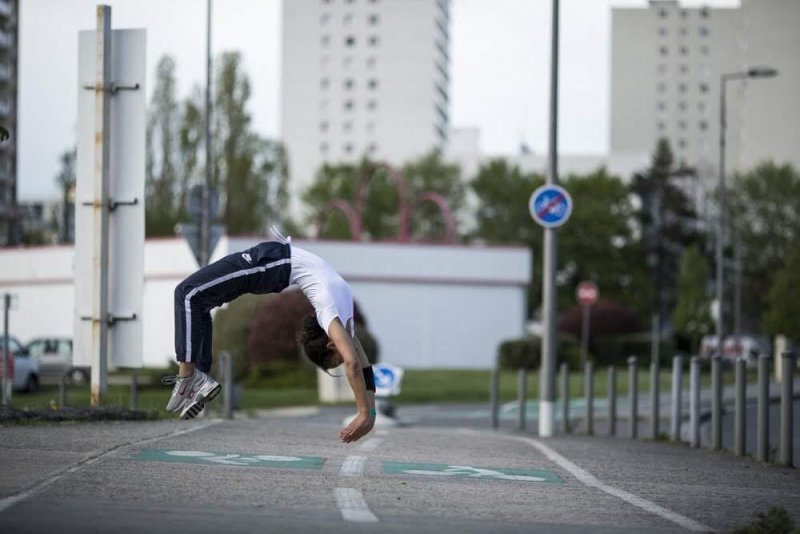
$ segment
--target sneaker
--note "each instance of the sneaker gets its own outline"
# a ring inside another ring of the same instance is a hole
[[[183,378],[174,376],[162,378],[162,383],[167,384],[174,381],[173,393],[167,405],[167,411],[173,411],[181,410],[181,419],[189,419],[195,417],[204,408],[205,404],[217,396],[221,390],[221,385],[208,375],[196,369],[192,376]]]

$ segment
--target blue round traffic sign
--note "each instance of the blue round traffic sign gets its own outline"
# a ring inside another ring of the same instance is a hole
[[[565,223],[569,217],[571,213],[573,205],[572,200],[568,192],[563,188],[557,185],[547,184],[536,189],[531,196],[529,200],[529,210],[533,218],[537,223],[546,228],[553,228],[558,227]]]
[[[373,365],[374,377],[376,387],[389,389],[394,387],[397,383],[399,377],[392,366],[377,364],[378,365]]]

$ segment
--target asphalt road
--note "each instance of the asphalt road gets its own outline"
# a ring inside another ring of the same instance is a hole
[[[404,408],[401,415],[414,424],[403,427],[379,429],[355,444],[343,445],[335,439],[346,411],[332,408],[312,413],[290,412],[251,419],[43,425],[0,428],[0,531],[5,532],[403,532],[469,533],[488,532],[678,532],[688,530],[730,530],[750,522],[753,513],[782,505],[800,522],[800,475],[797,470],[759,465],[751,460],[671,444],[613,438],[562,437],[540,441],[533,434],[489,431],[487,420],[454,418],[452,408]]]

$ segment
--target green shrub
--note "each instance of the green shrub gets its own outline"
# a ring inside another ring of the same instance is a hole
[[[593,346],[596,361],[598,365],[625,365],[629,356],[637,356],[639,365],[649,365],[651,353],[651,340],[650,333],[640,334],[614,336],[605,336],[594,341]],[[676,351],[672,340],[662,340],[660,346],[660,364],[664,366],[671,365],[671,360]]]
[[[763,514],[763,512],[755,514],[752,522],[745,527],[735,530],[733,534],[797,534],[800,529],[794,529],[794,524],[792,519],[788,512],[782,507],[776,507]]]
[[[278,360],[267,363],[253,365],[244,383],[248,387],[293,388],[311,388],[316,387],[316,374],[315,367],[309,362],[290,362]]]
[[[523,368],[531,370],[538,370],[541,362],[541,339],[534,337],[521,338],[503,341],[498,348],[498,362],[501,369],[516,369]],[[566,336],[560,336],[558,342],[557,355],[559,362],[567,362],[570,369],[577,370],[580,366],[580,348],[573,338]]]
[[[233,356],[233,378],[236,383],[245,379],[250,371],[250,366],[248,342],[253,321],[257,310],[265,303],[272,299],[275,295],[258,295],[246,294],[229,303],[226,307],[217,310],[213,322],[213,333],[212,352],[216,360],[222,351],[227,351]]]

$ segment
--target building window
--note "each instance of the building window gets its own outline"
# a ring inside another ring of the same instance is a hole
[[[353,100],[349,99],[345,101],[343,106],[345,110],[349,112],[353,110],[354,108],[354,104]]]
[[[320,87],[322,90],[326,90],[329,88],[330,82],[329,78],[322,78],[320,81]]]
[[[344,57],[342,62],[343,68],[348,69],[351,67],[353,60],[354,59],[350,56],[345,56],[347,57]]]
[[[330,36],[328,35],[324,35],[321,37],[321,41],[320,41],[322,46],[325,47],[329,46],[330,42]]]
[[[681,149],[685,149],[687,147],[687,143],[685,139],[681,138],[678,143],[678,144]]]
[[[376,14],[372,14],[368,17],[368,21],[369,25],[373,26],[378,25],[379,21],[379,16]]]
[[[699,123],[699,127],[701,131],[706,131],[708,128],[708,122],[704,120],[701,120]]]
[[[668,54],[668,48],[665,46],[660,46],[659,48],[659,52],[661,56],[667,56]]]
[[[329,149],[329,146],[327,142],[324,142],[320,144],[320,152],[323,154],[327,154]]]
[[[329,65],[330,61],[330,57],[326,55],[322,55],[320,59],[320,66],[323,68],[327,68]]]
[[[373,99],[370,99],[367,103],[367,109],[370,111],[374,111],[377,107],[377,101]]]
[[[320,131],[323,132],[327,132],[329,128],[329,124],[328,121],[322,121],[319,126]]]
[[[347,133],[351,132],[352,130],[353,125],[351,121],[345,121],[343,124],[343,131]]]
[[[684,83],[680,83],[678,86],[679,92],[682,93],[686,93],[687,89],[687,85]]]
[[[666,111],[667,107],[666,102],[662,101],[660,101],[657,103],[657,107],[658,111],[662,112]]]
[[[327,99],[322,99],[320,102],[320,109],[323,111],[327,110],[329,106],[329,100]]]
[[[702,45],[700,48],[701,54],[704,55],[708,55],[709,53],[709,47],[705,45]]]
[[[687,106],[685,101],[681,101],[678,103],[678,107],[680,111],[685,111],[687,107]]]
[[[330,13],[323,13],[320,18],[320,21],[321,25],[326,25],[329,23],[330,19]]]
[[[664,27],[660,27],[658,31],[659,35],[663,37],[667,36],[668,32],[668,30]]]
[[[657,86],[658,92],[662,92],[661,93],[665,92],[667,87],[666,83],[662,82],[659,82]]]
[[[667,65],[662,63],[661,65],[660,63],[658,69],[659,73],[663,74],[667,72]]]
[[[352,154],[353,150],[353,146],[352,143],[348,143],[344,145],[344,152],[347,154]]]
[[[378,85],[378,80],[373,78],[368,81],[368,87],[370,90],[374,90],[377,89]]]
[[[689,69],[688,65],[684,64],[681,64],[680,67],[680,72],[683,74],[687,74],[689,70]]]
[[[700,13],[701,17],[706,18],[708,18],[710,14],[710,11],[708,7],[703,7],[700,9]]]
[[[668,16],[668,12],[667,10],[662,8],[662,9],[659,10],[659,14],[660,18],[667,18]]]
[[[375,66],[377,61],[375,56],[371,56],[367,58],[366,64],[368,69],[373,69]]]
[[[355,46],[356,40],[354,36],[350,35],[345,38],[345,44],[347,47],[351,47]]]
[[[687,36],[689,32],[688,33],[688,28],[684,26],[683,25],[680,29],[680,35],[683,36]]]
[[[331,3],[331,0],[322,0],[322,3],[327,5]]]
[[[686,130],[687,124],[688,123],[684,120],[680,120],[678,123],[678,126],[681,131]]]
[[[374,47],[378,46],[379,42],[379,40],[378,36],[374,35],[373,35],[369,37],[368,42],[369,46]]]
[[[703,115],[705,112],[707,107],[705,102],[701,101],[699,102],[698,103],[698,109]]]
[[[703,37],[707,37],[708,36],[710,32],[708,27],[702,26],[699,31],[701,36]]]
[[[701,83],[699,86],[701,93],[707,93],[709,90],[709,85],[706,83]]]
[[[375,129],[375,123],[371,121],[366,123],[366,131],[371,134],[374,133]]]
[[[660,120],[660,121],[657,122],[657,127],[660,132],[661,132],[665,131],[666,127],[666,126],[665,122]]]
[[[353,89],[355,84],[354,80],[351,78],[347,78],[344,82],[344,86],[345,90],[349,90],[348,91]]]
[[[375,154],[377,151],[377,146],[375,143],[371,143],[368,147],[368,152],[371,154]]]
[[[688,47],[684,46],[681,46],[680,49],[680,53],[685,56],[688,55],[689,51]]]
[[[685,19],[688,18],[688,10],[684,9],[682,9],[681,12],[681,17]]]

